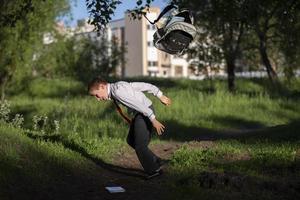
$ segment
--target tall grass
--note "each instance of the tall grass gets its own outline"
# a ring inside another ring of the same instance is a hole
[[[258,83],[250,80],[239,80],[237,92],[233,94],[226,92],[226,81],[218,80],[212,83],[208,81],[176,80],[152,79],[147,80],[133,79],[132,81],[145,81],[154,83],[168,96],[172,99],[173,104],[169,107],[163,106],[155,96],[147,95],[153,102],[158,120],[162,121],[166,125],[167,129],[172,129],[174,123],[188,127],[189,126],[216,130],[227,129],[250,129],[271,126],[288,123],[299,118],[300,107],[297,99],[284,97],[278,98],[274,98],[262,83]],[[32,123],[32,119],[34,115],[45,115],[49,116],[50,120],[59,120],[62,134],[76,134],[84,138],[90,138],[106,136],[112,137],[123,138],[126,136],[128,127],[126,123],[120,118],[115,110],[114,105],[110,102],[98,102],[94,99],[86,94],[84,90],[85,86],[78,82],[67,80],[62,80],[46,81],[38,79],[31,85],[26,93],[14,96],[9,99],[12,105],[13,113],[20,113],[24,115],[25,119],[25,127],[30,127]]]
[[[297,199],[297,180],[299,179],[300,165],[299,121],[300,117],[300,81],[296,79],[294,83],[287,89],[277,92],[273,91],[271,86],[263,79],[238,79],[236,93],[227,93],[225,80],[212,80],[196,81],[181,79],[167,79],[135,78],[126,81],[143,81],[155,84],[162,90],[164,94],[172,99],[171,107],[166,107],[155,97],[147,94],[154,104],[157,119],[163,123],[166,127],[165,137],[159,137],[163,140],[177,140],[185,143],[172,157],[168,175],[169,180],[164,187],[169,187],[175,191],[171,194],[170,199],[199,199],[199,195],[204,199],[283,199]],[[34,171],[37,170],[37,177],[44,177],[43,169],[48,171],[59,166],[66,167],[68,172],[73,169],[68,166],[77,159],[75,166],[84,169],[91,169],[91,165],[83,157],[88,155],[93,158],[111,162],[116,151],[125,151],[125,140],[128,130],[128,126],[118,114],[112,102],[99,102],[86,94],[85,85],[74,80],[66,79],[36,79],[21,93],[11,96],[8,100],[10,104],[10,109],[1,109],[0,132],[2,139],[0,143],[0,185],[7,180],[15,181],[14,170],[21,173],[24,169],[29,176],[35,176]],[[25,167],[27,160],[32,161],[33,168]],[[204,140],[218,140],[205,145]],[[197,140],[202,142],[187,142],[192,140]],[[53,164],[47,169],[49,163]]]

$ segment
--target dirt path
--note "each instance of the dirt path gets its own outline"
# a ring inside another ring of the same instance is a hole
[[[26,191],[21,186],[17,192],[13,186],[12,194],[29,194],[28,198],[22,196],[22,198],[9,198],[12,199],[41,199],[68,199],[77,200],[87,199],[91,200],[95,199],[105,199],[109,200],[118,199],[126,200],[137,199],[150,200],[154,199],[158,200],[163,199],[167,199],[167,195],[171,193],[164,188],[170,183],[168,176],[168,165],[164,169],[164,173],[162,176],[149,180],[145,180],[145,175],[137,158],[135,151],[128,146],[125,150],[118,153],[112,158],[113,162],[112,164],[107,163],[102,160],[91,155],[83,148],[62,138],[39,138],[28,135],[33,139],[39,139],[54,142],[59,142],[63,144],[65,148],[78,153],[87,159],[87,162],[91,162],[91,169],[84,172],[80,169],[76,169],[73,173],[68,174],[61,174],[59,180],[57,180],[53,186],[48,184],[45,187],[39,186],[32,191]],[[186,142],[165,141],[157,143],[150,144],[150,148],[155,154],[164,159],[170,159],[175,151],[185,144],[192,148],[210,148],[215,145],[215,141],[192,141]],[[122,186],[126,191],[125,193],[111,194],[104,188],[107,186]]]
[[[76,168],[66,173],[57,174],[57,179],[53,180],[49,183],[47,181],[43,184],[30,183],[30,180],[26,180],[26,184],[18,184],[18,186],[11,185],[6,189],[7,193],[2,195],[5,197],[10,197],[7,199],[56,199],[68,199],[77,200],[87,199],[91,200],[95,199],[108,199],[106,200],[119,199],[125,200],[138,199],[148,200],[157,199],[155,200],[166,199],[167,192],[164,187],[168,181],[166,177],[168,172],[167,168],[164,169],[164,173],[162,176],[149,180],[145,179],[145,174],[137,158],[135,151],[128,146],[124,151],[118,153],[112,159],[114,162],[110,164],[88,153],[85,149],[74,143],[59,137],[52,137],[46,138],[37,136],[27,135],[33,139],[45,140],[53,142],[60,142],[67,149],[80,154],[82,157],[86,158],[86,162],[90,162],[87,169]],[[159,156],[164,159],[170,159],[173,154],[183,143],[169,141],[154,144],[150,144],[150,149]],[[125,193],[111,194],[104,188],[107,186],[122,186],[126,191]],[[0,194],[0,199],[6,199],[1,197],[1,191]]]
[[[115,199],[130,200],[134,199],[153,200],[166,199],[167,192],[164,190],[164,186],[168,180],[166,178],[165,174],[169,173],[166,166],[163,176],[158,177],[151,180],[144,180],[145,175],[133,149],[128,148],[122,153],[117,154],[113,160],[114,160],[113,166],[116,166],[116,168],[109,169],[105,169],[100,166],[97,167],[97,173],[92,177],[88,180],[83,180],[85,181],[77,184],[85,186],[77,189],[81,193],[86,195],[84,196],[74,196],[73,199],[108,199],[110,200]],[[182,144],[174,142],[166,142],[162,143],[149,145],[154,153],[158,155],[164,159],[170,159],[172,155]],[[107,191],[105,189],[106,186],[122,186],[126,191],[125,193],[111,194]],[[86,188],[90,188],[87,191]]]
[[[135,152],[133,149],[128,147],[125,152],[118,153],[114,159],[114,164],[117,165],[122,166],[127,168],[142,169]],[[183,143],[175,142],[164,142],[162,143],[154,144],[150,144],[149,147],[155,154],[164,159],[170,159],[173,154],[182,144]]]
[[[114,171],[104,169],[99,166],[99,174],[97,175],[98,179],[95,179],[96,183],[95,184],[99,186],[97,191],[92,195],[88,198],[95,197],[96,200],[100,195],[102,199],[123,199],[133,199],[154,200],[166,199],[170,191],[166,191],[164,187],[167,184],[168,180],[167,176],[168,172],[168,164],[164,169],[164,175],[158,177],[151,180],[146,180],[143,178],[145,175],[142,170],[142,168],[138,160],[134,150],[128,147],[124,152],[121,152],[116,155],[113,160],[114,160],[113,165],[118,166],[118,170]],[[164,143],[152,144],[150,145],[150,149],[157,155],[164,159],[170,159],[174,152],[181,147],[184,143],[176,142],[162,142]],[[104,188],[107,186],[121,186],[126,189],[126,193],[112,194],[108,193]],[[206,141],[202,142],[190,142],[187,144],[193,148],[197,148],[201,147],[208,148],[214,145],[214,142],[209,142]]]
[[[77,153],[86,158],[88,169],[83,169],[77,168],[71,171],[68,170],[67,173],[57,174],[56,179],[51,179],[50,183],[41,184],[30,186],[32,180],[21,180],[19,185],[10,185],[5,188],[8,193],[1,193],[1,186],[0,189],[0,200],[13,199],[26,199],[61,200],[69,199],[76,200],[131,200],[139,199],[148,200],[161,200],[170,199],[171,191],[166,190],[165,186],[170,184],[172,176],[168,176],[168,164],[164,169],[164,175],[150,180],[145,180],[145,175],[135,153],[135,151],[128,146],[125,150],[118,153],[112,158],[113,163],[109,164],[100,159],[88,154],[84,149],[67,141],[56,139],[51,139],[54,141],[58,140],[68,149]],[[150,149],[159,156],[164,159],[170,159],[176,150],[177,150],[183,145],[187,145],[191,148],[212,148],[216,145],[216,141],[198,141],[182,142],[164,141],[150,145]],[[247,180],[244,176],[233,174],[221,174],[206,172],[199,175],[198,179],[205,187],[210,180],[216,182],[215,187],[223,187],[224,183],[228,182],[235,187],[242,185],[238,180]],[[122,186],[126,191],[125,193],[111,194],[104,188],[107,186]],[[280,185],[279,189],[281,188],[286,189],[287,187],[277,183],[267,182],[253,184],[251,177],[248,182],[252,185],[264,184],[268,187]],[[249,157],[237,158],[240,159],[249,159]],[[184,179],[182,184],[186,184]]]

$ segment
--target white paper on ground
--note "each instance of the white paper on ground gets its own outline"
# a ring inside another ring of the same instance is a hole
[[[114,186],[112,187],[104,187],[111,193],[116,193],[125,192],[125,189],[119,186]]]

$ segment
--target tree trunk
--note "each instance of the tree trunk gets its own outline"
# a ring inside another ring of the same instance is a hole
[[[5,79],[1,81],[1,100],[2,102],[5,98],[5,92],[6,84],[6,80]]]
[[[229,58],[226,59],[227,66],[228,82],[228,88],[230,92],[234,92],[235,88],[235,59]]]
[[[6,88],[7,86],[12,77],[12,75],[14,71],[14,69],[11,73],[3,72],[3,74],[0,74],[0,79],[1,95],[1,100],[4,100],[6,95],[5,96]]]
[[[239,50],[241,39],[243,35],[244,28],[244,24],[242,23],[239,24],[238,32],[236,32],[233,25],[230,26],[229,33],[227,40],[224,41],[223,45],[225,52],[225,58],[227,66],[228,84],[228,88],[230,92],[234,92],[235,90],[235,69],[236,67],[235,62],[237,58]]]
[[[265,41],[263,41],[260,37],[260,49],[259,47],[260,54],[262,61],[265,66],[267,71],[268,77],[272,84],[275,84],[273,83],[277,82],[277,78],[278,78],[276,73],[272,66],[268,57],[267,51],[265,43]]]

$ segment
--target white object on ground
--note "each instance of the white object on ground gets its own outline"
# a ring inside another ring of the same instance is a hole
[[[125,189],[119,186],[114,186],[112,187],[104,187],[111,193],[116,193],[125,192]]]

